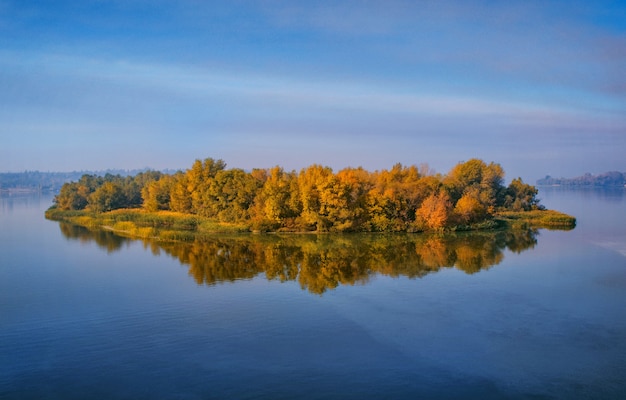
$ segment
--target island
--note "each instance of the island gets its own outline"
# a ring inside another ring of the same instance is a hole
[[[595,175],[588,173],[578,177],[572,178],[555,178],[548,175],[544,178],[537,180],[537,185],[542,186],[557,186],[580,187],[608,187],[612,188],[617,187],[621,188],[626,187],[626,173],[622,173],[617,171],[610,171],[601,174]]]
[[[192,241],[204,234],[254,232],[330,233],[335,232],[443,232],[494,229],[539,227],[559,229],[572,229],[576,223],[575,217],[543,207],[537,197],[538,189],[517,178],[504,186],[504,171],[499,164],[476,159],[458,163],[445,175],[433,173],[426,164],[406,166],[398,163],[390,169],[371,172],[361,168],[345,168],[335,173],[330,167],[314,164],[299,171],[286,171],[280,167],[247,171],[237,168],[227,169],[225,161],[209,158],[195,161],[189,169],[170,174],[157,171],[145,171],[132,176],[111,175],[100,176],[85,174],[77,181],[64,184],[45,215],[49,219],[67,222],[93,229],[111,230],[123,235],[169,241]]]

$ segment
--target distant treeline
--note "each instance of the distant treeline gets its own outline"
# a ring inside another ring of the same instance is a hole
[[[98,213],[124,208],[142,208],[152,212],[164,210],[210,218],[220,222],[246,224],[253,230],[268,231],[300,231],[335,232],[358,231],[380,232],[419,231],[471,225],[488,221],[498,210],[525,211],[541,208],[536,197],[537,189],[518,178],[504,187],[504,172],[500,165],[475,159],[457,164],[447,175],[433,174],[426,168],[396,164],[391,169],[371,172],[358,168],[345,168],[335,174],[330,167],[312,165],[297,172],[288,172],[279,166],[269,169],[255,169],[249,172],[241,169],[226,169],[225,161],[208,158],[203,161],[197,159],[190,169],[172,174],[149,171],[132,176],[108,175],[104,176],[84,175],[76,182],[64,184],[55,200],[55,208],[62,210],[88,210]]]
[[[537,185],[544,186],[552,186],[556,185],[569,186],[607,187],[614,186],[620,186],[622,187],[626,185],[626,173],[621,173],[616,171],[612,171],[597,175],[593,175],[589,173],[585,174],[585,175],[573,178],[554,178],[550,176],[546,176],[546,177],[537,181]]]
[[[0,173],[0,191],[19,190],[58,192],[65,183],[79,180],[84,174],[97,175],[105,175],[107,174],[125,176],[131,176],[149,170],[147,168],[139,170],[116,170],[94,171],[53,172],[28,171],[20,172],[10,172]]]

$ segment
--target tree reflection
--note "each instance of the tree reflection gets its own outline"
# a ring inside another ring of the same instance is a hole
[[[170,255],[189,267],[189,274],[198,284],[211,285],[218,283],[252,278],[263,273],[268,280],[297,281],[303,290],[318,294],[342,285],[365,284],[372,275],[380,274],[395,277],[419,278],[444,268],[456,268],[470,275],[498,264],[504,259],[504,251],[508,250],[516,253],[532,248],[537,244],[537,230],[526,230],[436,235],[414,234],[380,235],[376,234],[296,235],[250,235],[205,237],[190,243],[145,241],[143,245],[157,255],[163,253]],[[68,238],[94,242],[109,252],[120,249],[124,243],[130,241],[107,231],[90,231],[84,228],[60,222],[61,232]]]
[[[67,239],[76,240],[84,243],[88,242],[95,241],[98,246],[104,249],[109,253],[119,250],[124,244],[130,242],[131,240],[114,234],[113,232],[104,230],[97,230],[93,231],[81,226],[63,222],[59,222],[60,229],[62,233]]]

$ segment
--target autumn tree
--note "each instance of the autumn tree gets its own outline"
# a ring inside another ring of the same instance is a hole
[[[162,210],[170,210],[170,194],[174,179],[171,175],[166,175],[157,180],[153,180],[146,183],[142,190],[143,205],[145,209],[152,212]]]
[[[449,190],[453,202],[457,202],[468,188],[476,187],[480,190],[483,203],[495,203],[503,188],[504,171],[500,165],[492,162],[488,165],[483,161],[479,159],[473,159],[458,164],[448,173],[443,182]]]
[[[89,193],[81,193],[82,186],[74,181],[73,183],[67,183],[62,186],[58,195],[56,195],[54,201],[57,207],[62,210],[82,210],[87,206]]]
[[[88,207],[95,212],[105,212],[125,207],[126,203],[126,198],[123,189],[119,183],[109,181],[104,183],[89,196],[89,202]]]
[[[485,218],[493,214],[496,208],[502,201],[505,190],[503,186],[504,172],[501,166],[492,162],[488,164],[478,159],[471,160],[457,164],[444,179],[443,183],[449,192],[457,214],[461,219],[465,223]]]
[[[418,227],[424,226],[429,229],[433,229],[438,230],[446,227],[450,218],[452,210],[452,204],[449,196],[446,191],[441,190],[436,193],[433,193],[424,200],[417,212],[417,221]]]
[[[232,222],[243,221],[249,218],[248,210],[253,203],[256,194],[263,182],[261,182],[250,174],[241,169],[232,169],[228,170],[218,170],[211,181],[208,189],[205,193],[203,208],[203,215],[210,217],[215,217],[224,222]]]
[[[198,214],[204,216],[209,216],[213,213],[210,209],[212,201],[209,193],[212,181],[217,173],[224,170],[226,166],[225,162],[221,160],[216,160],[208,158],[203,161],[196,160],[187,172],[187,191],[191,198],[191,213]]]
[[[484,219],[488,214],[488,210],[487,206],[483,200],[481,191],[477,187],[473,186],[466,189],[461,197],[457,202],[454,208],[454,212],[457,217],[459,222],[463,224],[470,224]]]
[[[333,230],[338,231],[356,231],[367,230],[367,224],[369,217],[367,203],[367,197],[373,186],[370,175],[367,171],[360,167],[358,168],[347,168],[343,169],[337,173],[335,182],[336,190],[332,190],[327,194],[322,197],[326,199],[326,206],[329,210],[329,217],[333,224]]]
[[[172,182],[170,188],[170,210],[182,213],[192,213],[193,209],[192,197],[188,187],[190,187],[188,174],[182,172],[178,172],[172,176]]]
[[[286,172],[278,166],[271,169],[255,169],[249,172],[239,169],[226,169],[225,161],[208,158],[202,161],[196,160],[189,170],[170,175],[155,171],[146,171],[133,177],[107,174],[103,177],[85,175],[77,182],[64,184],[54,201],[61,210],[80,210],[87,207],[98,212],[127,207],[144,207],[147,211],[169,210],[211,218],[224,222],[244,222],[256,230],[312,230],[320,232],[369,231],[395,232],[445,229],[455,224],[468,225],[491,218],[497,209],[528,210],[540,208],[536,188],[523,182],[520,178],[514,179],[508,187],[503,186],[504,173],[500,165],[475,159],[459,163],[445,176],[437,175],[425,163],[419,167],[396,164],[389,170],[369,172],[361,168],[345,168],[334,174],[331,168],[315,164],[296,172]]]
[[[333,185],[334,176],[331,168],[315,164],[301,170],[298,176],[298,194],[302,209],[300,216],[304,228],[306,228],[323,232],[328,230],[331,224],[328,218],[328,203],[327,205],[329,186]],[[321,199],[324,192],[325,199]]]
[[[297,190],[297,175],[293,172],[286,172],[280,167],[276,166],[265,172],[265,179],[263,185],[255,198],[254,204],[251,210],[251,217],[254,229],[261,230],[276,230],[289,224],[288,221],[296,218],[300,213],[297,204],[298,191]]]
[[[93,175],[85,174],[76,182],[67,183],[63,185],[59,193],[55,198],[55,202],[58,208],[65,210],[80,210],[85,209],[88,205],[91,194],[104,182],[103,178]]]
[[[123,179],[122,187],[127,200],[127,207],[139,207],[143,205],[144,201],[142,194],[142,192],[146,185],[150,182],[158,180],[163,176],[166,175],[159,171],[148,170],[150,171],[142,172],[133,177],[129,176]]]
[[[537,199],[538,189],[532,185],[526,184],[519,177],[512,180],[506,190],[503,203],[504,208],[516,211],[527,211],[538,208],[539,199]]]
[[[372,231],[403,231],[415,221],[415,212],[425,197],[420,190],[419,183],[421,179],[417,167],[413,166],[406,167],[399,163],[393,166],[391,170],[383,170],[372,175],[373,185],[367,200]]]

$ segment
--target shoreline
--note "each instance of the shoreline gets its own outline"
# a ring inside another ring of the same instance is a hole
[[[449,234],[464,232],[486,232],[506,230],[548,229],[557,230],[570,230],[576,227],[576,218],[554,210],[538,210],[519,212],[504,211],[496,213],[492,218],[469,225],[460,225],[438,230],[410,231],[406,230],[390,231],[381,231],[328,232],[283,230],[267,231],[253,230],[249,225],[223,223],[191,214],[183,214],[168,212],[150,212],[140,209],[124,209],[101,213],[95,213],[87,211],[69,211],[50,208],[44,213],[47,219],[79,226],[92,230],[102,230],[134,238],[164,241],[187,242],[206,236],[231,234],[246,235],[313,235],[388,234],[430,234],[434,233]]]

